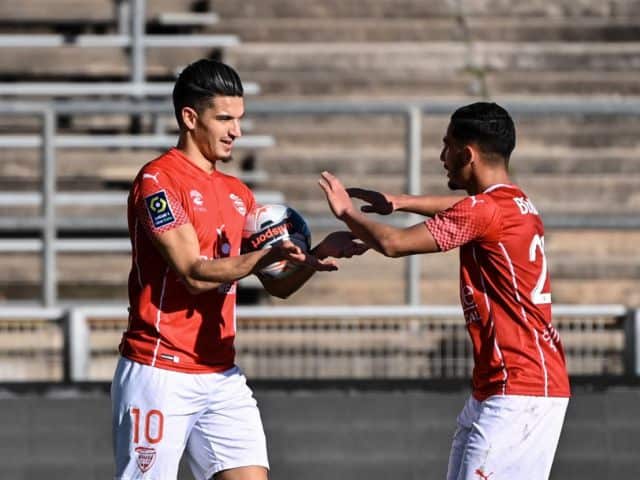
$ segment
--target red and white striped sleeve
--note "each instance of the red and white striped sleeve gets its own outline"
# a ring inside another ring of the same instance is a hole
[[[137,180],[139,186],[136,190],[135,207],[136,215],[149,234],[158,235],[190,222],[189,218],[172,184],[165,173],[160,171],[143,172]]]
[[[482,237],[496,217],[497,211],[495,203],[485,195],[478,195],[465,198],[448,209],[437,214],[424,223],[433,236],[441,251],[447,251],[455,248]]]

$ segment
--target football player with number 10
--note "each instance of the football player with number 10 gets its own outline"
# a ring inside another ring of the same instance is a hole
[[[332,232],[313,249],[303,248],[287,237],[267,247],[240,253],[247,215],[257,207],[252,191],[240,179],[218,172],[217,163],[230,161],[234,141],[241,136],[240,122],[244,114],[243,86],[236,72],[226,64],[206,59],[190,64],[178,77],[173,93],[174,109],[180,129],[178,145],[144,166],[133,182],[128,204],[129,231],[132,245],[132,260],[129,278],[130,319],[120,345],[120,357],[111,386],[115,479],[149,479],[176,480],[180,460],[184,452],[196,480],[266,480],[269,474],[265,435],[256,402],[241,369],[235,364],[236,306],[236,282],[249,275],[257,273],[268,293],[284,298],[296,291],[317,271],[329,271],[337,269],[334,259],[360,254],[367,249],[348,232]],[[300,265],[284,278],[274,278],[261,272],[278,262]]]

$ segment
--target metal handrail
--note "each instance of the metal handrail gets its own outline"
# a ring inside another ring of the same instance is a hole
[[[360,101],[327,102],[315,101],[264,101],[248,100],[246,108],[252,115],[271,114],[319,114],[323,115],[340,114],[388,114],[401,116],[406,121],[405,157],[407,169],[406,180],[406,194],[420,194],[422,114],[448,114],[460,105],[461,101],[433,99],[413,102],[383,101],[366,102]],[[23,114],[40,114],[44,117],[43,164],[43,172],[54,172],[56,139],[55,122],[58,114],[127,113],[142,113],[165,114],[171,111],[167,102],[147,101],[137,102],[28,102],[0,103],[0,113]],[[623,98],[582,98],[542,98],[533,100],[505,99],[501,101],[515,115],[582,114],[621,115],[640,115],[640,98]],[[53,248],[57,223],[55,217],[55,185],[46,173],[43,177],[43,222],[35,224],[46,232],[43,255],[45,259],[43,301],[46,306],[54,306],[57,301],[53,287],[55,283],[55,252]],[[410,255],[406,260],[406,304],[419,306],[420,257]],[[555,218],[555,225],[561,225],[563,221],[573,228],[577,227],[576,218]],[[627,222],[622,218],[624,228],[638,228],[638,219]],[[597,219],[582,217],[580,221],[587,225],[599,225]],[[602,226],[614,227],[611,222],[621,217],[606,218]],[[416,219],[408,214],[405,218],[407,225],[416,223]]]
[[[126,81],[115,82],[0,82],[0,96],[66,96],[75,97],[96,95],[107,96],[120,96],[167,97],[171,96],[174,86],[174,82],[159,82],[143,80],[139,82]],[[243,87],[245,95],[257,95],[260,91],[259,85],[253,82],[244,82]]]
[[[64,354],[65,358],[64,380],[70,382],[88,381],[89,377],[90,349],[90,331],[87,319],[94,318],[109,320],[128,318],[128,309],[124,304],[116,305],[100,305],[64,306],[53,308],[19,305],[6,305],[0,308],[0,320],[22,322],[30,320],[45,320],[61,322],[65,332]],[[428,317],[435,318],[463,318],[460,305],[439,305],[421,306],[399,305],[364,305],[360,306],[238,306],[237,311],[238,318],[277,319],[330,319],[377,318],[412,319]],[[602,317],[625,318],[624,330],[625,340],[624,357],[627,375],[640,375],[640,310],[629,309],[623,305],[612,304],[610,305],[554,305],[553,314],[556,319],[582,317]]]
[[[40,82],[20,83],[0,82],[0,96],[41,96],[124,95],[139,99],[148,96],[170,96],[174,84],[167,82],[147,82],[145,73],[146,63],[146,48],[191,48],[195,47],[224,48],[238,45],[241,41],[236,35],[210,34],[146,34],[146,0],[129,0],[120,4],[117,18],[118,34],[82,34],[78,35],[56,34],[0,34],[0,48],[58,48],[63,47],[86,48],[128,48],[131,70],[129,82]],[[193,15],[182,15],[173,12],[166,17],[184,21],[193,21]],[[254,83],[244,85],[246,94],[257,94],[260,88]],[[218,18],[214,13],[202,18],[215,22]]]

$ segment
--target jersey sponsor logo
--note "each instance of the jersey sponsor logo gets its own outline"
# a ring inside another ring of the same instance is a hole
[[[474,292],[473,288],[468,285],[464,285],[461,290],[461,296],[463,312],[465,319],[467,323],[475,322],[479,322],[481,318],[477,308],[477,305],[473,296]]]
[[[513,199],[520,211],[522,215],[530,214],[539,215],[539,213],[536,208],[533,204],[528,198],[520,197],[514,197]]]
[[[166,225],[175,222],[175,217],[172,212],[165,192],[164,190],[145,197],[145,201],[149,215],[153,223],[154,227],[158,228]]]
[[[203,196],[199,191],[195,190],[191,190],[189,193],[194,205],[199,206],[203,206],[204,204]]]
[[[137,457],[137,462],[138,466],[143,473],[148,471],[152,467],[155,462],[156,456],[156,450],[151,447],[144,447],[140,446],[135,448],[135,450]]]
[[[233,205],[240,215],[245,216],[247,211],[246,207],[242,199],[233,193],[232,192],[229,196],[229,197],[232,201]]]
[[[288,232],[293,230],[293,224],[286,220],[278,224],[271,226],[266,230],[257,233],[250,237],[249,240],[254,250],[261,248],[267,241],[278,239],[282,237],[288,236]]]

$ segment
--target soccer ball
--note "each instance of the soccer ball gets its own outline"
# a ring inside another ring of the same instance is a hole
[[[269,247],[278,242],[288,239],[305,251],[309,251],[311,244],[311,235],[309,227],[303,217],[295,210],[285,205],[275,204],[258,205],[247,214],[243,231],[242,248],[243,253],[254,251]],[[284,278],[301,267],[286,260],[282,260],[270,264],[259,272],[272,278]]]

